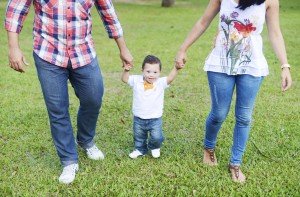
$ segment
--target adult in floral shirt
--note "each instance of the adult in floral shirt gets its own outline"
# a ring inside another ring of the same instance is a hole
[[[291,87],[292,81],[283,38],[279,25],[279,4],[278,0],[210,0],[210,1],[203,15],[196,23],[178,51],[175,61],[178,67],[184,67],[186,60],[186,51],[206,30],[215,16],[219,13],[219,31],[217,35],[214,47],[205,62],[204,69],[207,73],[211,96],[211,110],[209,115],[206,120],[206,124],[204,146],[203,163],[210,165],[217,165],[217,159],[215,153],[216,142],[217,136],[223,122],[227,116],[230,106],[234,89],[236,89],[235,120],[235,124],[233,138],[233,142],[230,161],[228,167],[234,182],[245,182],[246,177],[241,170],[242,157],[244,153],[248,139],[255,99],[264,77],[269,74],[268,65],[263,53],[263,44],[261,34],[265,21],[268,28],[270,40],[281,67],[282,91],[286,91]]]

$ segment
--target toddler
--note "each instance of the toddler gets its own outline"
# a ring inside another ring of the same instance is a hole
[[[133,91],[133,100],[132,109],[134,117],[133,122],[133,127],[135,150],[129,154],[129,157],[133,159],[145,155],[150,148],[153,158],[160,158],[160,148],[164,139],[162,127],[162,120],[164,96],[164,91],[174,79],[178,73],[179,68],[175,67],[175,66],[167,77],[159,77],[161,72],[161,67],[162,67],[160,59],[152,55],[145,56],[142,66],[142,75],[129,75],[130,68],[125,67],[122,76],[122,81],[132,87]],[[147,138],[149,133],[149,139]]]

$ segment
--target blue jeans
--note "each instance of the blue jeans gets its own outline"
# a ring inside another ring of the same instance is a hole
[[[249,134],[251,122],[253,108],[254,108],[255,99],[261,84],[263,77],[256,77],[249,75],[237,75],[235,76],[222,73],[211,72],[207,72],[208,79],[210,90],[211,96],[211,100],[212,104],[210,113],[206,121],[206,129],[204,143],[204,148],[215,149],[217,136],[223,122],[227,116],[229,111],[233,93],[235,87],[236,85],[236,93],[235,116],[235,124],[233,136],[233,145],[232,147],[230,163],[234,165],[240,165],[242,161],[242,157],[245,149]]]
[[[162,127],[162,118],[146,119],[142,119],[138,117],[134,116],[134,121],[133,125],[134,137],[135,149],[139,150],[142,154],[147,154],[149,148],[151,150],[155,149],[160,148],[164,139]],[[149,133],[149,141],[147,141],[148,137],[148,131]]]
[[[72,69],[70,60],[67,68],[62,68],[45,61],[33,53],[38,75],[47,109],[50,122],[52,136],[58,155],[63,166],[66,166],[74,163],[78,163],[78,156],[71,123],[70,119],[69,110],[68,79],[70,81],[80,102],[80,104],[77,116],[77,141],[80,146],[86,149],[92,147],[94,144],[93,139],[95,135],[96,124],[101,106],[102,102],[103,91],[104,91],[101,73],[98,62],[96,57],[90,64],[76,69]]]

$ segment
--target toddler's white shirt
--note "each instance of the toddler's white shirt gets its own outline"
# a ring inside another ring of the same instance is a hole
[[[153,88],[151,89],[144,90],[144,83],[143,76],[141,75],[130,75],[129,78],[128,83],[133,89],[133,100],[132,109],[134,116],[136,116],[143,119],[148,119],[157,118],[161,117],[163,113],[164,93],[165,88],[170,87],[167,83],[167,77],[163,77],[156,80],[153,84]]]

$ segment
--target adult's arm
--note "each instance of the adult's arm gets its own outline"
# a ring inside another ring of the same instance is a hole
[[[221,0],[210,0],[210,1],[203,15],[195,24],[183,43],[180,48],[175,59],[176,67],[181,68],[183,67],[186,61],[186,53],[188,49],[205,31],[209,26],[211,22],[218,13],[220,10]]]
[[[288,65],[288,61],[287,58],[285,45],[283,37],[281,31],[279,23],[279,1],[277,0],[267,0],[266,3],[266,23],[267,25],[269,38],[272,46],[277,57],[281,65]],[[292,80],[290,72],[290,68],[284,67],[282,68],[281,77],[281,87],[282,91],[286,91],[290,88],[292,84]]]
[[[25,72],[24,64],[28,65],[22,52],[20,49],[19,44],[19,33],[21,32],[23,25],[25,19],[29,11],[30,5],[31,7],[32,0],[9,0],[8,3],[6,11],[5,20],[5,29],[7,30],[9,54],[8,53],[9,59],[9,63],[10,67],[19,72]]]
[[[125,37],[118,37],[120,38],[116,38],[115,40],[118,46],[120,52],[120,56],[123,66],[123,68],[127,69],[131,69],[133,66],[133,58],[129,50],[126,45],[124,38]]]
[[[19,38],[18,40],[19,34],[17,33],[8,31],[7,33],[8,37],[9,55],[9,66],[15,70],[19,72],[25,72],[25,68],[24,65],[29,65],[26,61],[24,56],[19,46]]]
[[[115,11],[113,4],[111,0],[96,0],[95,3],[97,10],[100,15],[104,25],[109,37],[115,39],[116,42],[120,51],[120,57],[124,68],[125,67],[132,67],[133,65],[133,58],[131,54],[126,45],[125,40],[123,36],[123,32],[122,28]]]

